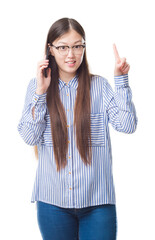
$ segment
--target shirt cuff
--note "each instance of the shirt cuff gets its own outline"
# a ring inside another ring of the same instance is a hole
[[[125,87],[129,86],[128,78],[128,74],[124,74],[126,75],[116,76],[114,76],[115,84],[116,87]]]
[[[32,101],[34,105],[39,103],[40,104],[46,103],[46,99],[47,93],[46,93],[39,95],[35,93],[34,94],[32,100]]]

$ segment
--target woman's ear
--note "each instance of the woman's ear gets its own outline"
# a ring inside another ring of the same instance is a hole
[[[54,53],[52,48],[50,44],[48,42],[49,52],[53,57],[54,55]]]
[[[52,56],[54,56],[54,52],[52,47],[50,45],[49,47],[50,51],[49,51]]]

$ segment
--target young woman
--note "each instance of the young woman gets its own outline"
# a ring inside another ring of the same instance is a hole
[[[40,231],[44,240],[72,240],[76,239],[85,240],[112,240],[116,239],[117,225],[115,193],[112,170],[112,162],[111,145],[108,125],[110,122],[117,131],[128,133],[132,133],[136,130],[137,121],[135,109],[132,99],[131,90],[128,83],[128,72],[130,67],[125,58],[120,58],[115,45],[114,44],[115,66],[114,72],[115,88],[115,93],[112,89],[107,80],[103,77],[90,74],[87,61],[85,33],[81,25],[74,19],[63,18],[55,22],[49,30],[45,48],[45,52],[49,51],[47,60],[43,59],[38,63],[37,72],[37,77],[31,80],[28,86],[23,113],[18,126],[18,130],[21,136],[26,143],[34,146],[39,159],[35,182],[31,202],[37,202],[37,215]]]

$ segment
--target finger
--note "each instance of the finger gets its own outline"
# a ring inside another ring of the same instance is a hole
[[[121,58],[121,63],[122,65],[126,64],[126,58]]]
[[[127,74],[130,68],[130,65],[127,65],[129,66],[125,66],[127,67],[121,71],[125,74],[126,72]]]
[[[51,75],[51,68],[48,68],[48,72],[47,77],[50,77]]]
[[[115,44],[113,44],[113,48],[116,61],[120,61],[120,57],[117,49]]]
[[[48,63],[49,61],[49,59],[46,60],[46,59],[43,60],[38,62],[38,65],[45,64],[43,63]]]
[[[50,60],[46,59],[39,62],[39,64],[42,64],[50,62],[48,61]]]
[[[128,66],[128,64],[125,64],[123,68],[122,67],[123,70],[127,68]]]
[[[42,70],[47,68],[47,66],[41,66],[40,69],[41,72]]]
[[[126,58],[121,58],[122,63],[125,63],[126,62]]]
[[[129,63],[124,69],[125,70],[129,69],[130,67]]]
[[[121,61],[119,65],[119,66],[121,69],[124,68],[125,65],[127,64],[126,59],[127,58],[122,58],[120,59]]]
[[[43,67],[41,66],[48,67],[49,63],[48,62],[46,63],[42,63],[38,65],[39,68]]]
[[[122,70],[124,70],[125,69],[127,65],[124,65],[119,68]]]
[[[121,69],[125,69],[128,65],[128,63],[127,62],[123,62],[121,66]]]

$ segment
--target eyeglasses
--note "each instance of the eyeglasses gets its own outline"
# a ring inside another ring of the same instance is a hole
[[[81,55],[83,52],[85,48],[85,44],[81,45],[67,46],[63,45],[65,46],[55,46],[52,44],[51,46],[58,50],[59,54],[63,55],[64,56],[68,55],[69,51],[69,49],[73,48],[72,49],[75,55]]]

